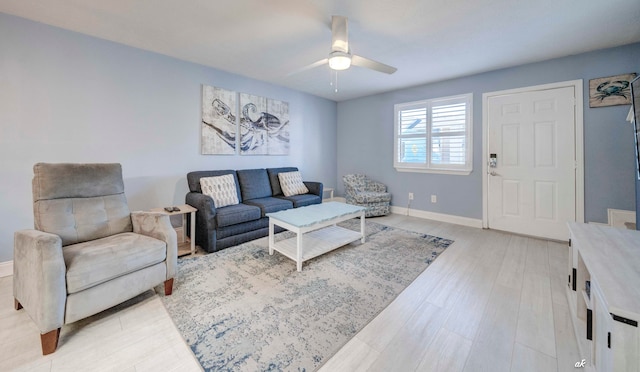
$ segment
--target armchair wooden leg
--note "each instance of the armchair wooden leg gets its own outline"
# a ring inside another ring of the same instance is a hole
[[[52,353],[56,351],[58,343],[61,328],[57,329],[41,335],[42,354],[47,355]]]
[[[19,301],[18,300],[14,298],[14,302],[15,310],[21,310],[23,308]]]
[[[172,278],[165,281],[164,284],[165,295],[168,296],[172,294],[173,284],[174,279]]]

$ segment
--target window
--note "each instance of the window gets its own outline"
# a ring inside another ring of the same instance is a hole
[[[394,158],[394,167],[399,171],[424,172],[458,174],[469,174],[472,170],[472,93],[463,95],[399,104],[394,105],[395,131]]]

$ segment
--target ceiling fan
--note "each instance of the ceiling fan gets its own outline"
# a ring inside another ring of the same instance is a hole
[[[332,18],[332,38],[331,51],[328,58],[320,60],[294,72],[296,73],[320,66],[328,63],[330,68],[337,71],[348,69],[352,65],[366,68],[388,74],[392,74],[397,71],[397,68],[369,59],[351,53],[348,40],[348,21],[347,17],[334,15]]]

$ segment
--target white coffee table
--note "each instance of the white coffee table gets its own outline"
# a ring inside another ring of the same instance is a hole
[[[303,262],[360,239],[363,244],[365,240],[365,208],[338,202],[329,202],[302,207],[266,214],[269,218],[269,255],[273,254],[274,250],[297,262],[297,271],[301,271]],[[274,235],[274,224],[296,233],[296,237],[275,242]],[[336,225],[336,224],[360,216],[360,232],[353,231]]]

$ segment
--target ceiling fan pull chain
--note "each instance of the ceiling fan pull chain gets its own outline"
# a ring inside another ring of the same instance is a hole
[[[334,92],[337,93],[338,93],[338,72],[339,71],[335,70],[335,88]]]

